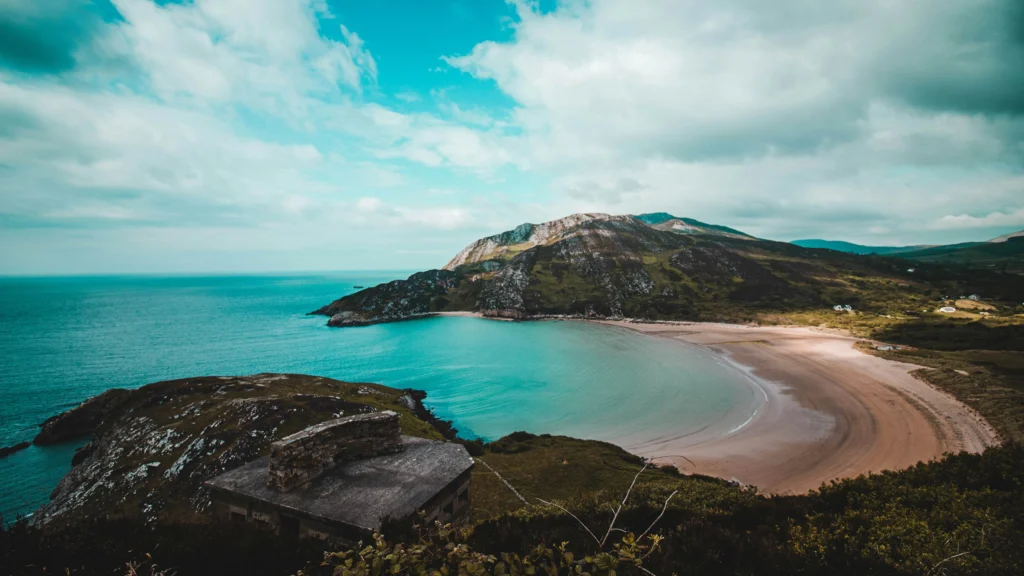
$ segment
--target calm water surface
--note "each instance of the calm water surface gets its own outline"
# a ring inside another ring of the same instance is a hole
[[[617,441],[644,441],[665,431],[696,431],[727,418],[742,422],[753,408],[756,397],[741,375],[702,350],[622,330],[575,322],[510,323],[458,317],[435,318],[361,328],[329,329],[322,318],[304,314],[360,286],[372,286],[407,274],[376,272],[277,276],[184,277],[0,278],[0,446],[31,439],[42,420],[111,387],[135,387],[155,381],[201,375],[231,375],[271,372],[306,373],[352,381],[367,381],[428,391],[427,403],[441,417],[453,420],[463,436],[493,439],[517,430]],[[6,517],[35,510],[69,469],[71,456],[80,442],[51,447],[32,447],[0,461],[0,512]]]

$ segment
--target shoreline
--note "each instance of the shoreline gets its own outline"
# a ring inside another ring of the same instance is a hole
[[[833,480],[889,470],[898,470],[962,451],[977,453],[1000,443],[999,435],[983,417],[951,395],[932,386],[912,373],[926,367],[886,359],[857,350],[853,345],[864,340],[837,329],[785,326],[755,326],[704,322],[591,319],[567,315],[523,318],[527,320],[578,320],[613,327],[708,350],[729,367],[745,375],[764,400],[746,422],[729,430],[707,430],[681,435],[665,434],[654,440],[637,442],[624,437],[613,443],[657,463],[675,465],[682,473],[695,473],[731,480],[773,494],[801,494]],[[441,312],[439,316],[459,316],[508,321],[474,312]]]
[[[671,438],[639,444],[624,443],[623,448],[664,464],[672,464],[685,473],[698,473],[736,481],[773,494],[799,494],[817,488],[824,482],[872,472],[901,469],[939,457],[948,452],[979,452],[1000,442],[994,430],[980,415],[952,397],[911,374],[922,367],[883,359],[854,349],[858,339],[835,331],[798,327],[759,327],[705,323],[653,323],[597,319],[593,322],[706,348],[751,379],[751,383],[765,395],[766,402],[745,424],[714,438]]]

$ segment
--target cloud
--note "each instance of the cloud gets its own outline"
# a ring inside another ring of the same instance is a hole
[[[998,210],[1024,204],[1024,188],[1015,177],[1024,171],[1024,9],[1010,0],[952,0],[939,6],[923,0],[895,3],[880,0],[831,2],[729,0],[722,2],[651,0],[642,3],[597,0],[562,4],[542,13],[534,3],[515,2],[518,17],[511,40],[479,42],[469,53],[445,58],[450,66],[496,85],[518,103],[511,120],[522,134],[507,150],[528,156],[524,164],[551,176],[554,210],[593,209],[621,210],[626,200],[633,211],[662,210],[748,228],[770,238],[796,235],[871,236],[870,230],[898,230],[908,238],[923,234],[940,215]],[[643,186],[619,191],[621,182],[643,182]]]
[[[375,197],[363,197],[356,201],[354,207],[356,212],[370,218],[387,220],[402,225],[412,225],[443,230],[452,230],[468,224],[472,219],[468,209],[461,207],[433,207],[419,208],[390,205]]]
[[[974,216],[969,214],[949,215],[940,218],[934,222],[933,227],[940,230],[957,229],[967,228],[968,229],[1004,227],[1014,227],[1024,229],[1024,208],[1008,212],[993,212],[980,216]]]
[[[75,65],[75,54],[89,38],[103,23],[98,7],[85,0],[50,0],[46,2],[39,2],[16,0],[4,0],[0,5],[0,63],[12,68],[28,72],[57,73],[69,69]]]
[[[928,109],[948,112],[987,110],[1010,114],[1024,113],[1024,42],[1015,20],[1000,20],[999,13],[1021,13],[1009,2],[953,0],[936,9],[932,2],[840,1],[826,8],[801,0],[766,3],[738,0],[710,4],[697,1],[650,1],[639,5],[609,0],[570,4],[541,15],[530,4],[518,3],[519,21],[512,42],[481,42],[468,55],[446,58],[450,65],[495,83],[521,105],[517,119],[547,144],[545,151],[572,149],[585,158],[662,156],[683,161],[810,153],[864,137],[863,121],[873,105],[920,104],[917,94],[951,93],[945,106],[940,96],[928,102]]]
[[[0,241],[22,250],[19,267],[86,256],[109,261],[117,246],[134,244],[167,256],[155,239],[191,250],[294,252],[345,245],[339,253],[374,268],[387,254],[450,253],[475,238],[528,221],[541,221],[580,211],[639,212],[664,210],[774,238],[827,236],[858,241],[939,242],[1015,225],[1024,203],[1024,33],[1021,3],[1008,0],[906,0],[779,1],[568,0],[542,12],[533,2],[513,2],[517,17],[497,40],[483,38],[464,54],[453,55],[421,85],[401,79],[373,53],[387,36],[336,18],[323,0],[51,0],[0,0]],[[410,267],[444,264],[409,259]]]

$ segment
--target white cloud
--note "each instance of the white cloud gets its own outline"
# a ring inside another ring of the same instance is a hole
[[[541,15],[532,3],[516,2],[520,19],[509,42],[481,42],[468,54],[445,59],[450,65],[493,83],[519,103],[512,120],[524,133],[504,147],[519,163],[549,175],[555,196],[545,217],[581,210],[634,211],[665,210],[740,227],[771,237],[814,235],[860,237],[895,229],[909,238],[931,228],[929,222],[945,214],[988,212],[1024,204],[1024,188],[1014,176],[1024,172],[1024,107],[1013,104],[1012,86],[1024,86],[1024,43],[1012,41],[1013,4],[999,0],[932,2],[841,1],[825,4],[796,0],[768,3],[746,0],[709,3],[696,0],[594,1],[565,3]],[[936,57],[924,65],[916,54],[923,51]],[[931,70],[927,76],[909,73],[919,67]]]
[[[308,0],[197,0],[193,3],[157,5],[148,0],[113,0],[124,21],[112,23],[101,42],[110,49],[120,49],[123,57],[148,79],[151,88],[163,98],[189,97],[212,102],[243,102],[267,109],[300,107],[305,95],[312,93],[331,94],[342,86],[359,91],[363,81],[375,82],[377,74],[375,61],[356,34],[340,25],[343,41],[330,40],[318,34],[316,17],[325,10],[319,3]]]
[[[381,219],[402,225],[412,225],[443,230],[451,230],[467,224],[472,220],[470,211],[463,207],[452,206],[424,207],[395,206],[388,204],[376,197],[364,197],[357,200],[354,205],[356,212],[364,216],[363,222],[374,219]]]
[[[1024,229],[1024,208],[1007,212],[996,211],[980,216],[974,216],[969,214],[947,215],[940,218],[934,223],[933,227],[940,230],[970,228],[1017,227]]]

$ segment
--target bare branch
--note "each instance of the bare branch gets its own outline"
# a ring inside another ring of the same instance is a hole
[[[663,516],[671,499],[679,492],[676,490],[671,493],[666,500],[664,504],[663,508],[661,512],[658,516],[651,524],[636,540],[638,541],[648,534]]]
[[[557,504],[550,502],[537,498],[537,500],[544,504],[555,507],[563,511],[568,514],[578,522],[594,539],[601,546],[601,541],[597,537],[590,529],[589,527],[567,509]]]
[[[645,463],[641,470],[637,473],[618,508],[615,512],[604,538],[600,540],[599,544],[602,549],[615,526],[617,518],[628,499],[631,492],[637,480],[650,464],[649,463]]]
[[[955,559],[955,558],[969,554],[970,554],[974,551],[966,551],[961,553],[955,554],[946,558],[942,560],[936,564],[929,570],[927,574],[930,574],[936,570],[939,566],[948,561]]]
[[[648,575],[651,576],[656,576],[656,575],[647,569],[642,566],[639,566],[638,564],[637,568],[638,568]]]
[[[495,470],[486,462],[481,459],[475,458],[474,460],[481,463],[486,467],[500,479],[526,506],[532,506],[516,489]]]

